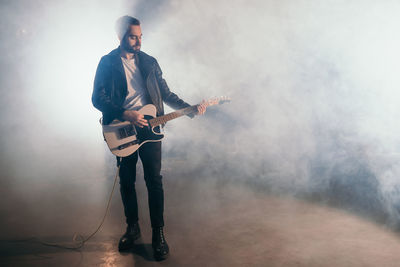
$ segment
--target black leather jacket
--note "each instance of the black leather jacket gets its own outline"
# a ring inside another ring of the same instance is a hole
[[[92,97],[92,102],[95,107],[103,113],[103,124],[108,124],[116,118],[122,121],[122,115],[124,111],[123,104],[127,95],[127,82],[124,70],[120,56],[120,49],[118,48],[101,58],[99,65],[98,65],[94,82],[94,87]],[[152,57],[141,51],[135,57],[137,63],[141,72],[152,103],[156,106],[157,112],[157,116],[163,115],[164,111],[163,102],[164,102],[174,109],[180,109],[190,106],[175,94],[171,92],[166,82],[162,77],[162,72],[155,58]]]

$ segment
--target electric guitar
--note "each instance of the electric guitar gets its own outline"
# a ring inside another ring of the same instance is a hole
[[[134,153],[142,144],[149,142],[156,142],[161,141],[164,137],[160,126],[168,121],[172,120],[185,115],[197,113],[197,105],[190,106],[167,114],[162,116],[156,117],[156,106],[149,104],[142,107],[138,112],[141,113],[148,122],[148,126],[141,128],[134,125],[128,121],[121,121],[116,119],[107,125],[103,125],[101,119],[100,122],[102,125],[104,138],[111,152],[118,157],[125,157]],[[220,97],[218,98],[213,98],[205,101],[206,107],[231,101],[226,97]]]

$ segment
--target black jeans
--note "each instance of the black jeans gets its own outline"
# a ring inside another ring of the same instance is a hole
[[[136,166],[138,159],[138,153],[142,162],[144,171],[144,177],[148,192],[148,201],[150,213],[151,225],[153,227],[160,227],[164,226],[163,214],[164,210],[164,196],[162,182],[162,176],[160,175],[161,167],[161,142],[151,142],[143,144],[134,154],[127,157],[122,158],[120,165],[120,170],[119,174],[120,178],[120,189],[127,225],[135,224],[138,220],[138,207],[135,187],[136,175]]]

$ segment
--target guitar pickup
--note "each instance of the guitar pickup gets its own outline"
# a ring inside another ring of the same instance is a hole
[[[130,124],[128,125],[127,125],[118,129],[118,135],[119,139],[123,139],[131,136],[136,135],[136,131],[135,127],[131,124]]]

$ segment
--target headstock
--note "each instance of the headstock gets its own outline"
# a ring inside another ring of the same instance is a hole
[[[231,101],[231,99],[229,97],[225,96],[221,96],[219,97],[214,97],[209,99],[205,101],[204,101],[207,106],[211,106],[221,104],[223,104]]]

